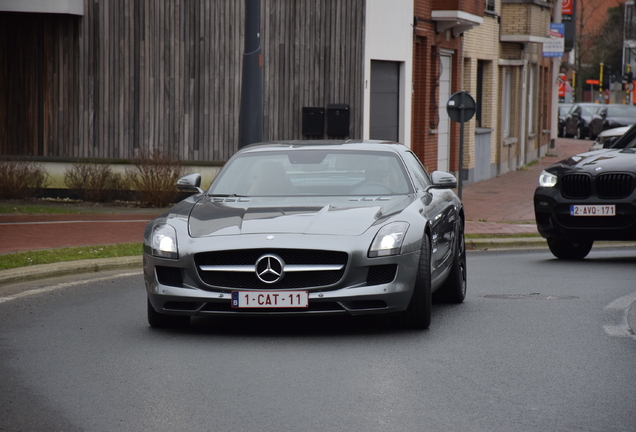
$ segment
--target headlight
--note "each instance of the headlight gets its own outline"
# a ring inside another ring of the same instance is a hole
[[[539,186],[542,187],[553,187],[556,185],[557,181],[557,176],[546,171],[544,171],[540,174],[539,179]]]
[[[172,226],[165,224],[155,226],[152,232],[150,243],[153,255],[155,256],[167,258],[178,259],[178,250],[176,232]]]
[[[405,236],[409,226],[409,224],[405,222],[396,222],[387,225],[381,228],[376,235],[369,250],[368,257],[376,257],[394,255],[399,254]]]

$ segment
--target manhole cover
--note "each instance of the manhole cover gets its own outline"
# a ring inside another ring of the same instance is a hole
[[[545,294],[535,293],[528,294],[496,294],[486,295],[480,296],[484,298],[499,299],[526,300],[528,299],[533,300],[567,300],[576,299],[579,297],[573,296],[562,296]]]

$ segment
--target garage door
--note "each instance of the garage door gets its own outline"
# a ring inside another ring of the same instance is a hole
[[[370,116],[370,139],[399,141],[399,79],[400,63],[387,61],[371,61]]]

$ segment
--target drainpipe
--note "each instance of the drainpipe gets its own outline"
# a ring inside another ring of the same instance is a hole
[[[527,74],[528,62],[525,58],[523,62],[522,77],[521,114],[520,146],[520,153],[519,166],[525,166],[526,162],[526,143],[527,139],[526,135],[527,111]]]

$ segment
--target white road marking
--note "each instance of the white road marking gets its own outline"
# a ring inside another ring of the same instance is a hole
[[[636,292],[631,294],[621,297],[613,301],[604,308],[606,311],[615,312],[622,312],[622,322],[617,325],[604,325],[603,328],[608,335],[615,337],[631,337],[636,339],[636,336],[630,328],[628,321],[628,314],[631,306],[636,300]]]
[[[3,303],[27,297],[54,291],[74,286],[114,279],[138,275],[142,274],[142,271],[136,271],[132,272],[124,273],[114,275],[82,280],[62,283],[50,286],[29,290],[5,297],[0,297],[0,303]]]

